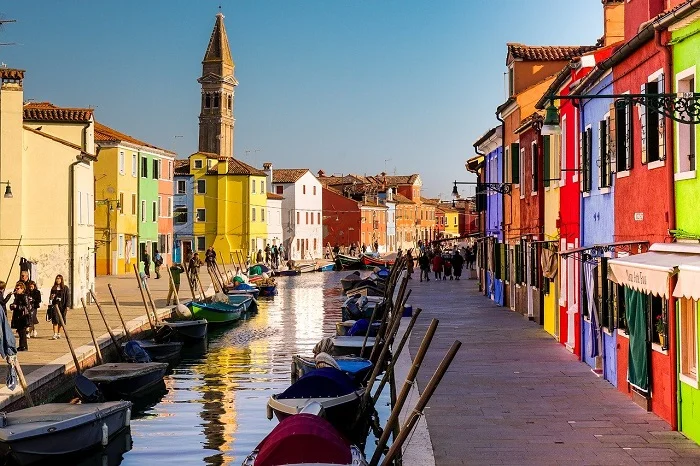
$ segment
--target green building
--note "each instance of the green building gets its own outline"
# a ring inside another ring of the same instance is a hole
[[[160,166],[161,166],[160,157],[149,152],[139,151],[138,155],[139,159],[139,193],[138,197],[139,201],[138,211],[139,253],[139,268],[143,271],[143,257],[146,251],[151,257],[151,263],[153,260],[153,253],[158,247],[158,231],[159,209],[158,201]]]

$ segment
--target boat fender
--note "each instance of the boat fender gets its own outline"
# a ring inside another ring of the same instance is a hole
[[[273,410],[272,408],[268,403],[267,408],[267,416],[268,420],[272,420],[273,416]]]
[[[109,429],[106,423],[103,423],[102,428],[102,446],[107,446],[109,442]]]
[[[129,427],[130,426],[131,416],[131,408],[127,408],[125,418],[125,424],[124,422],[125,427]]]

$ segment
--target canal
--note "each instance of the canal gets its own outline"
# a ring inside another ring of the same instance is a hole
[[[131,428],[133,444],[120,461],[112,459],[110,463],[126,465],[188,464],[238,465],[276,424],[276,420],[269,421],[266,416],[266,404],[270,395],[283,391],[289,386],[291,357],[295,354],[311,355],[313,347],[323,337],[335,334],[335,323],[341,320],[340,306],[344,299],[339,282],[346,272],[325,272],[278,278],[278,295],[272,299],[259,299],[259,311],[232,327],[210,334],[207,353],[184,359],[166,378],[167,393],[154,404],[136,413]],[[382,424],[387,420],[389,408],[388,388],[378,402],[377,408]],[[366,451],[371,457],[375,439],[370,432]]]

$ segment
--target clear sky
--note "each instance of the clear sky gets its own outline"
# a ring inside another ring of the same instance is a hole
[[[26,69],[25,100],[50,101],[61,106],[96,108],[96,120],[155,145],[174,150],[183,158],[196,150],[200,91],[197,79],[218,8],[221,4],[239,82],[235,100],[235,157],[259,167],[268,160],[278,167],[323,169],[328,173],[375,174],[384,171],[401,174],[421,173],[425,195],[449,198],[452,180],[470,180],[463,163],[474,154],[472,142],[497,123],[493,112],[504,100],[505,42],[518,42],[534,45],[566,45],[593,44],[602,34],[602,6],[600,0],[256,0],[237,1],[131,0],[109,1],[67,0],[25,0],[1,3],[0,16],[18,21],[0,30],[0,42],[17,45],[0,47],[0,60],[8,66]]]

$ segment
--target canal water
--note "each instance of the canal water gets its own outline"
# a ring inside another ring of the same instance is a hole
[[[278,422],[266,418],[266,404],[270,395],[281,392],[290,385],[290,363],[294,354],[311,355],[313,347],[323,337],[335,334],[335,323],[341,320],[340,306],[344,299],[339,281],[347,272],[325,272],[278,278],[278,295],[271,299],[260,299],[258,312],[232,327],[210,334],[208,350],[205,354],[182,361],[165,380],[167,393],[151,406],[136,414],[131,426],[132,447],[115,464],[130,465],[181,464],[238,465]],[[389,413],[389,396],[386,388],[376,407],[383,425]],[[375,440],[371,432],[365,452],[371,456]]]

